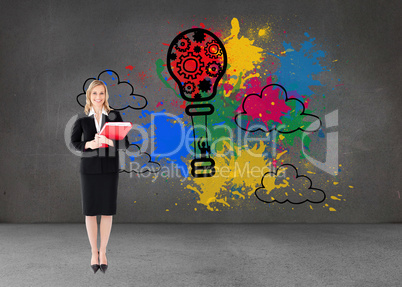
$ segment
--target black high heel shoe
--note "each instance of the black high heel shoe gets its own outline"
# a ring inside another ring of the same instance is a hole
[[[100,267],[101,272],[105,273],[108,267],[108,265],[106,264],[101,264]]]
[[[106,264],[100,264],[100,268],[101,272],[105,273],[108,267],[108,265]]]
[[[91,267],[94,273],[94,274],[100,269],[100,265],[98,264],[92,264]],[[98,252],[98,263],[99,261],[99,250]]]

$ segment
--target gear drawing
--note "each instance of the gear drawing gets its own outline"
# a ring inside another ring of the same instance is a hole
[[[208,92],[211,88],[212,85],[211,84],[210,80],[206,79],[205,79],[201,81],[200,82],[198,86],[199,90],[203,92]]]
[[[221,67],[220,63],[219,63],[215,61],[208,63],[208,64],[206,68],[206,73],[211,77],[217,77],[221,72]]]
[[[194,32],[193,38],[195,42],[201,43],[205,40],[205,36],[204,32],[198,30]]]
[[[202,60],[200,55],[195,55],[191,52],[187,53],[189,54],[184,54],[180,56],[178,63],[177,62],[178,73],[186,79],[194,79],[198,76],[202,74],[202,68],[205,66]]]
[[[190,40],[186,37],[181,37],[183,38],[179,39],[175,45],[176,50],[181,51],[179,52],[184,52],[190,49],[191,45],[191,44]]]
[[[175,53],[171,53],[169,56],[169,58],[173,61],[175,61],[177,59],[177,55]]]
[[[214,40],[212,40],[206,44],[205,51],[206,56],[210,57],[211,58],[217,59],[217,57],[222,55],[222,51],[218,43]]]
[[[195,88],[195,87],[194,83],[190,82],[185,82],[183,86],[184,88],[184,92],[188,94],[192,94],[194,92]]]

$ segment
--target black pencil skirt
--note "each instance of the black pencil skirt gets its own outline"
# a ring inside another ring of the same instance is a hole
[[[82,206],[83,214],[87,216],[104,215],[115,215],[116,213],[117,194],[119,173],[118,172],[114,173],[88,174],[81,173],[81,184]]]

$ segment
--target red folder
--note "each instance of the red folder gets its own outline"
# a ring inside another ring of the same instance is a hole
[[[106,138],[114,140],[122,140],[128,133],[131,129],[133,125],[131,122],[106,122],[99,133],[99,135],[104,135]],[[103,144],[99,147],[108,147],[108,145],[107,144]]]

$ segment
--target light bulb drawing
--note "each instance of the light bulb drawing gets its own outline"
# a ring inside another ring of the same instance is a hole
[[[220,39],[214,34],[207,30],[199,28],[192,28],[181,33],[174,38],[169,47],[167,55],[167,65],[168,71],[177,84],[180,90],[181,97],[185,100],[190,103],[185,110],[186,114],[190,116],[193,125],[194,147],[194,158],[191,163],[191,174],[195,177],[212,177],[215,173],[215,162],[212,158],[208,136],[207,121],[207,116],[214,112],[214,107],[209,101],[215,97],[220,79],[222,78],[227,68],[227,56],[225,48]]]

